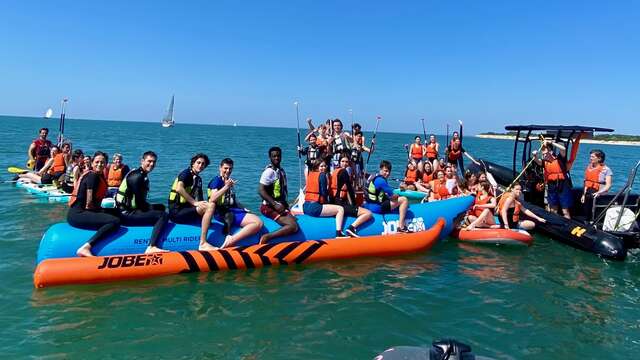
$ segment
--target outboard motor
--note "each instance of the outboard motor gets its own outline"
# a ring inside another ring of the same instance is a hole
[[[491,358],[478,356],[477,358],[471,351],[470,346],[453,339],[444,339],[442,340],[437,340],[433,342],[431,348],[407,346],[394,347],[386,350],[374,358],[374,360],[462,360],[492,360]]]

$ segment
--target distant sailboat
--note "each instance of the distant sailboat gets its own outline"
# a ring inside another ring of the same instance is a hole
[[[52,108],[49,108],[45,113],[44,118],[46,119],[50,119],[52,117],[53,113],[53,112]]]
[[[235,127],[237,127],[238,126],[237,122],[234,122],[233,125]]]
[[[173,114],[174,102],[174,96],[173,94],[168,108],[167,113],[163,119],[162,120],[162,126],[165,127],[173,127],[175,123]]]

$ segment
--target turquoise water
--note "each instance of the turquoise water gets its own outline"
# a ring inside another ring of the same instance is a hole
[[[536,359],[599,358],[630,359],[640,350],[640,262],[634,254],[624,263],[609,262],[537,235],[535,244],[528,249],[472,246],[449,241],[437,245],[430,252],[393,258],[332,262],[300,266],[184,275],[133,282],[34,290],[31,279],[39,239],[48,226],[65,219],[65,205],[41,203],[10,184],[0,184],[0,225],[3,230],[0,241],[3,258],[0,262],[0,353],[2,357],[93,358],[153,357],[166,358],[368,358],[393,345],[428,345],[434,338],[455,337],[470,344],[476,354],[501,358]],[[213,164],[203,173],[206,181],[215,175],[220,158],[233,157],[240,200],[253,210],[259,207],[256,192],[258,177],[267,160],[267,147],[278,144],[285,150],[284,164],[290,175],[292,190],[298,187],[295,129],[182,125],[163,130],[159,124],[145,123],[68,120],[66,135],[83,151],[122,152],[128,164],[135,166],[141,153],[151,148],[159,154],[159,164],[151,175],[151,198],[164,203],[171,181],[197,150],[209,154]],[[26,118],[0,117],[0,168],[23,164],[28,145],[43,125],[57,130],[57,121]],[[510,165],[512,142],[467,137],[464,146],[473,155]],[[604,149],[619,188],[630,166],[640,158],[640,147],[618,146],[596,146]],[[411,141],[412,135],[379,133],[378,150],[371,165],[385,157],[400,165],[404,157],[402,144]],[[590,144],[585,144],[575,169],[584,169]],[[398,167],[391,176],[401,176]]]

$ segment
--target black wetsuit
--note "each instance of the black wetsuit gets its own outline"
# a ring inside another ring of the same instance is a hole
[[[151,204],[147,202],[147,197],[149,190],[149,183],[148,174],[141,167],[128,173],[125,178],[126,184],[126,191],[116,198],[118,199],[122,196],[123,200],[118,202],[117,206],[120,211],[123,225],[132,226],[149,226],[153,225],[153,229],[148,246],[156,246],[158,240],[168,221],[168,215],[163,204]]]
[[[180,203],[177,201],[173,202],[169,201],[169,216],[172,221],[176,223],[185,223],[190,224],[199,221],[202,217],[197,211],[196,207],[188,203]],[[197,201],[203,201],[204,198],[202,188],[202,180],[200,176],[193,173],[190,168],[181,172],[178,176],[178,181],[183,182],[185,188],[191,187],[191,196]],[[177,198],[181,197],[176,193]]]
[[[69,209],[67,219],[70,225],[78,228],[90,230],[97,230],[95,234],[87,241],[92,246],[104,236],[116,231],[120,226],[119,212],[115,209],[101,209],[101,203],[102,199],[95,196],[100,182],[104,182],[104,186],[106,190],[106,181],[103,176],[90,172],[84,176],[80,182],[76,199]],[[93,199],[93,206],[90,210],[86,208],[87,202],[87,198],[86,194],[87,190],[93,190],[94,194]]]
[[[352,185],[350,175],[346,169],[342,171],[338,176],[336,189],[341,189],[346,185],[348,196],[347,200],[340,198],[340,190],[338,192],[333,200],[334,204],[342,206],[344,209],[346,216],[357,217],[358,207],[355,203],[356,198],[354,189]],[[351,199],[351,202],[348,200]]]

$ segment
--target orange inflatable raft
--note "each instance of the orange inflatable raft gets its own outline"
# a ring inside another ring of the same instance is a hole
[[[390,256],[420,251],[428,249],[436,243],[446,222],[441,218],[428,230],[416,233],[372,236],[357,238],[347,238],[255,245],[210,251],[189,251],[149,254],[121,255],[77,258],[48,259],[39,263],[34,272],[34,284],[36,288],[73,284],[84,284],[139,279],[193,272],[203,272],[236,269],[255,268],[272,265],[300,264],[327,260],[374,256]]]
[[[533,242],[533,237],[527,231],[523,230],[499,229],[493,229],[477,228],[473,230],[458,230],[454,231],[453,236],[457,237],[460,241],[478,243],[513,245],[517,245],[530,246]]]

